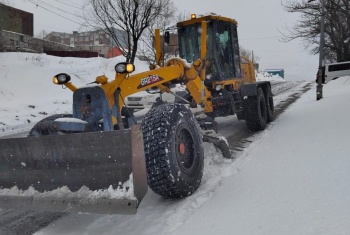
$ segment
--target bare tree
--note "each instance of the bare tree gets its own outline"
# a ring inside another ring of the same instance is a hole
[[[260,57],[255,55],[254,55],[253,51],[249,50],[246,49],[241,46],[240,47],[240,55],[245,57],[249,59],[250,60],[254,61],[255,63],[259,61],[260,59]]]
[[[176,12],[174,4],[172,2],[168,2],[170,3],[164,8],[164,14],[161,16],[153,20],[152,24],[146,29],[140,41],[142,42],[139,45],[139,51],[138,56],[143,59],[148,61],[150,63],[154,62],[155,56],[155,47],[154,43],[155,35],[155,29],[160,29],[160,30],[163,35],[165,31],[172,30],[176,30],[175,13]],[[163,43],[162,49],[162,53],[167,53],[166,48],[164,48],[169,46]]]
[[[185,12],[180,12],[182,13],[179,13],[176,17],[177,22],[185,21],[190,19],[190,14],[189,14]]]
[[[35,38],[44,39],[49,33],[49,32],[45,30],[43,30],[39,31],[39,32],[35,34]]]
[[[330,62],[339,61],[346,61],[350,60],[350,0],[325,0],[325,43],[324,47],[325,51],[325,59]],[[292,13],[301,13],[300,18],[296,24],[294,24],[292,28],[287,28],[287,32],[282,34],[284,34],[283,41],[288,42],[298,38],[302,39],[305,43],[306,48],[311,48],[311,52],[315,54],[319,53],[320,16],[321,14],[321,5],[319,1],[300,0],[302,1],[294,0],[289,0],[282,4],[286,11]]]
[[[117,47],[119,47],[126,58],[127,62],[133,63],[135,59],[138,48],[138,43],[142,35],[147,28],[151,26],[154,21],[160,17],[164,17],[168,12],[167,6],[171,4],[171,0],[87,0],[89,4],[90,8],[85,11],[85,18],[88,19],[88,25],[104,30],[113,40]],[[117,35],[115,29],[120,29],[126,33]],[[93,22],[90,21],[92,17]]]

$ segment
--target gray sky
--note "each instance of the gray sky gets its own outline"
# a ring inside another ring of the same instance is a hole
[[[304,47],[301,41],[294,41],[287,43],[281,42],[281,35],[280,31],[285,31],[285,26],[291,26],[298,20],[298,15],[285,12],[282,8],[281,4],[281,0],[268,0],[266,1],[257,0],[173,0],[179,13],[182,12],[189,15],[190,13],[203,14],[212,12],[227,17],[232,18],[237,20],[239,25],[238,31],[240,44],[243,48],[254,51],[254,54],[260,57],[260,70],[281,68],[285,69],[285,80],[313,80],[317,71],[318,63],[318,56],[311,55]],[[34,26],[35,34],[38,34],[41,30],[52,31],[66,32],[70,33],[74,30],[82,31],[81,25],[72,21],[80,22],[80,19],[75,16],[81,14],[81,9],[85,0],[9,0],[14,7],[30,12],[34,14]],[[38,2],[39,7],[32,3],[30,1]]]

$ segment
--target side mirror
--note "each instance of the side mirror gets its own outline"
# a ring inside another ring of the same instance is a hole
[[[169,44],[170,42],[170,35],[169,31],[166,31],[164,35],[164,43]]]

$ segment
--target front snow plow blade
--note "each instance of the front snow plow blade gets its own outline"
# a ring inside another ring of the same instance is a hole
[[[141,126],[134,126],[129,130],[85,133],[8,139],[0,139],[0,208],[27,210],[34,210],[107,214],[132,214],[136,213],[137,208],[148,189]]]

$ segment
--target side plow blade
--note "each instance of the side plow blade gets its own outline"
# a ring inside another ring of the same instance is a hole
[[[142,132],[140,126],[135,126],[129,130],[85,133],[8,139],[0,139],[0,208],[27,210],[34,210],[107,214],[132,214],[136,213],[137,208],[147,191],[148,187],[147,182]]]

